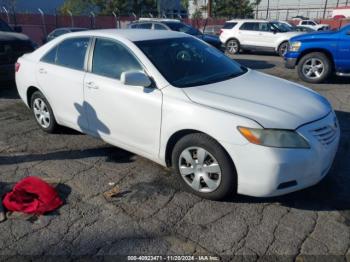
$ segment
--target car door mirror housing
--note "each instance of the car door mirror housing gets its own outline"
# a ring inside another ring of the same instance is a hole
[[[143,72],[141,71],[126,71],[128,72],[123,72],[120,79],[121,81],[124,85],[137,86],[149,87],[152,83],[151,79]]]

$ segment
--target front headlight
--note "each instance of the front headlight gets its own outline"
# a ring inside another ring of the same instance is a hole
[[[259,129],[243,127],[238,127],[238,129],[243,136],[250,142],[255,144],[269,147],[290,148],[310,148],[308,142],[300,135],[296,132],[291,130],[265,129]]]
[[[291,42],[289,46],[289,51],[295,52],[299,51],[300,47],[301,47],[302,43],[298,41],[294,42]]]

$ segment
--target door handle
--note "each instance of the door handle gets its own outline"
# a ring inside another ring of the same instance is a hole
[[[93,82],[87,82],[86,85],[89,89],[99,89],[99,87]]]
[[[44,74],[48,73],[47,72],[44,68],[40,68],[39,71],[39,73]]]

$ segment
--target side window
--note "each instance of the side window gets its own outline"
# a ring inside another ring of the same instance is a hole
[[[258,23],[254,23],[248,22],[246,23],[245,23],[240,27],[240,31],[241,30],[256,31],[259,30],[258,25]]]
[[[68,31],[64,30],[56,30],[53,35],[56,37],[57,37],[66,33],[68,33]]]
[[[122,73],[128,71],[141,71],[144,69],[142,67],[134,56],[130,51],[121,44],[114,41],[103,39],[96,39],[95,46],[93,56],[92,69],[92,73],[112,78],[119,79]]]
[[[61,43],[59,44],[56,57],[56,64],[70,68],[79,70],[83,70],[84,66],[85,56],[89,41],[89,38],[73,38],[65,40]]]
[[[305,25],[309,24],[308,23],[307,21],[304,21],[300,24]]]
[[[168,29],[164,26],[160,24],[155,23],[154,25],[154,29],[157,30],[166,30]]]
[[[138,28],[138,24],[133,24],[130,26],[133,30],[134,29]]]
[[[259,31],[268,32],[270,31],[270,25],[267,23],[259,23]]]
[[[238,24],[235,22],[226,22],[222,28],[223,29],[232,29]]]
[[[53,48],[41,58],[41,61],[44,62],[52,64],[55,64],[56,63],[57,51],[58,47],[56,46]]]
[[[140,23],[138,27],[140,29],[151,29],[152,27],[152,23]]]

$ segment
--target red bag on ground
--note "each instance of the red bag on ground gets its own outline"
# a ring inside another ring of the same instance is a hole
[[[37,177],[30,176],[23,179],[15,185],[12,191],[6,194],[3,200],[3,206],[9,211],[14,211],[26,213],[31,214],[43,214],[47,212],[55,210],[63,204],[63,202],[58,195],[54,188],[44,181]]]

